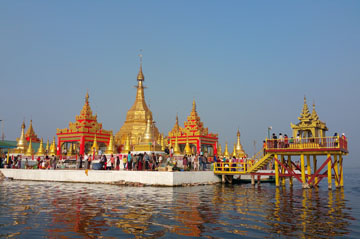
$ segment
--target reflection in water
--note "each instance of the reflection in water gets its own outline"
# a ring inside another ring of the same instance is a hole
[[[249,185],[218,185],[191,187],[160,188],[148,187],[122,187],[110,185],[74,184],[9,181],[2,181],[0,185],[0,237],[20,237],[24,238],[35,237],[64,238],[110,238],[127,237],[170,238],[187,236],[192,237],[218,238],[231,237],[249,237],[258,238],[283,236],[288,237],[330,237],[351,235],[350,225],[355,223],[351,208],[347,208],[343,189],[330,191],[321,189],[303,190],[299,188],[276,188],[271,183],[254,188]]]

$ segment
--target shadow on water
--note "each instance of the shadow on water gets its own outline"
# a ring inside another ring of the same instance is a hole
[[[267,184],[254,188],[250,185],[220,185],[166,188],[157,187],[123,187],[108,185],[53,183],[37,182],[5,181],[0,183],[0,237],[30,238],[35,237],[62,238],[96,238],[101,237],[112,238],[125,237],[168,238],[191,237],[218,238],[229,238],[250,237],[254,238],[279,237],[328,237],[349,236],[352,232],[349,227],[355,219],[352,215],[352,209],[347,207],[343,189],[330,191],[318,189],[306,190],[299,188],[275,188],[273,184]]]

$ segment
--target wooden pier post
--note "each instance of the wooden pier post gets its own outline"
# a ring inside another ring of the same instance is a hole
[[[335,180],[335,184],[336,188],[340,187],[339,181],[340,181],[339,177],[339,173],[338,160],[337,155],[334,155],[334,170]]]
[[[313,155],[313,171],[314,175],[317,170],[317,160],[316,155]],[[314,185],[317,185],[318,181],[318,177],[315,177],[314,181]]]
[[[255,176],[253,175],[251,175],[251,183],[253,187],[255,184]]]
[[[307,180],[309,181],[311,177],[311,166],[310,159],[310,155],[306,155],[307,157],[307,171],[308,179]]]
[[[301,175],[302,185],[304,189],[306,183],[305,170],[304,154],[301,154],[300,158],[301,160]]]
[[[343,187],[344,186],[343,173],[343,160],[342,155],[339,155],[339,159],[340,173],[340,187]]]
[[[282,186],[285,186],[286,179],[283,175],[281,178],[281,182]],[[284,155],[281,155],[281,161],[282,165],[285,165],[285,162]],[[281,174],[285,174],[285,168],[283,167],[281,167]]]
[[[328,170],[327,172],[328,176],[327,174],[328,178],[328,189],[332,189],[332,163],[331,156],[329,153],[327,156],[328,160],[330,157],[330,160],[328,162]]]
[[[277,187],[281,186],[279,184],[279,169],[277,160],[274,160],[275,166],[275,179],[276,187]],[[275,155],[275,159],[277,159],[277,155]]]
[[[292,156],[288,155],[288,165],[291,170],[292,168],[292,166],[291,157]],[[293,178],[291,177],[289,177],[289,184],[292,188],[293,184]]]
[[[257,179],[257,183],[259,187],[261,183],[261,175],[258,175]]]

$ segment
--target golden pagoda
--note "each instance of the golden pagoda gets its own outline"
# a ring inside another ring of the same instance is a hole
[[[236,156],[237,158],[241,158],[245,156],[246,156],[246,154],[240,141],[240,132],[238,129],[237,134],[237,138],[236,151],[235,149],[236,153]]]
[[[161,150],[164,151],[165,149],[165,141],[164,143],[165,139],[164,141],[164,136],[165,135],[161,134]]]
[[[30,141],[31,138],[31,141],[36,143],[40,142],[40,140],[35,133],[32,125],[32,120],[30,120],[30,124],[28,129],[25,135],[26,140],[29,141]]]
[[[236,144],[234,144],[233,151],[231,156],[236,158],[237,157],[236,148]]]
[[[72,144],[71,144],[67,153],[67,156],[71,156],[74,155],[73,147]]]
[[[57,153],[56,145],[55,140],[55,135],[53,139],[53,140],[50,146],[49,156],[50,155],[56,155]]]
[[[127,152],[131,151],[130,138],[130,137],[131,136],[127,135],[124,147],[123,148],[122,153],[129,153]]]
[[[114,137],[115,136],[111,135],[109,143],[107,148],[105,152],[105,154],[111,155],[109,154],[114,154],[115,150],[114,149]]]
[[[226,141],[224,154],[223,156],[226,158],[229,158],[228,145],[228,144]]]
[[[25,156],[32,156],[34,154],[34,150],[32,146],[32,140],[30,137],[29,145],[25,154]]]
[[[36,155],[41,156],[41,155],[45,155],[45,150],[43,146],[43,139],[41,138],[40,144],[37,152]]]
[[[14,153],[20,154],[24,154],[26,152],[27,148],[27,142],[25,136],[25,125],[24,120],[21,126],[21,135],[19,139],[17,139],[17,148],[12,151]]]
[[[191,149],[196,148],[196,153],[199,154],[202,152],[206,153],[208,150],[208,148],[212,148],[214,150],[209,152],[216,153],[217,149],[216,149],[218,142],[218,135],[213,133],[209,133],[209,129],[205,127],[199,116],[196,109],[196,103],[193,99],[191,114],[187,117],[187,121],[184,122],[184,127],[180,127],[179,124],[178,116],[176,116],[176,120],[175,124],[171,130],[168,135],[170,142],[174,143],[177,137],[178,144],[185,146],[188,140]],[[214,155],[208,155],[211,157]]]
[[[47,139],[47,143],[45,149],[47,155],[49,152],[49,139]]]
[[[149,117],[153,121],[152,113],[149,109],[145,101],[144,92],[144,88],[143,84],[144,80],[144,75],[142,71],[142,57],[140,54],[140,69],[137,78],[137,84],[136,88],[137,88],[136,98],[134,103],[127,113],[125,122],[115,136],[115,141],[117,145],[124,145],[129,134],[130,136],[130,145],[134,146],[144,141],[144,135],[147,125],[147,121]],[[158,139],[159,132],[156,126],[152,124],[152,132],[154,139]]]
[[[217,149],[218,156],[221,157],[222,155],[222,150],[221,145],[219,142]]]
[[[161,145],[159,145],[155,139],[154,131],[154,127],[155,127],[152,120],[151,115],[148,115],[146,128],[142,138],[141,142],[135,145],[134,148],[135,151],[161,151]]]
[[[186,142],[185,149],[185,154],[187,155],[191,155],[192,153],[192,151],[190,147],[188,137]]]
[[[326,131],[328,131],[328,129],[325,123],[319,120],[319,117],[315,109],[315,104],[313,104],[313,106],[312,113],[310,114],[308,106],[306,102],[306,97],[304,97],[304,103],[302,111],[300,115],[298,118],[300,122],[296,125],[291,123],[291,127],[293,130],[293,138],[297,137],[298,133],[301,138],[310,137],[325,137]]]
[[[72,143],[74,146],[79,145],[78,151],[82,156],[90,150],[91,144],[94,140],[96,134],[97,138],[97,142],[100,147],[107,145],[110,139],[111,131],[103,129],[102,123],[99,123],[97,119],[97,114],[93,114],[90,106],[89,99],[89,93],[87,92],[85,96],[85,102],[81,111],[80,110],[80,114],[75,116],[75,122],[69,122],[69,127],[62,129],[57,129],[58,142],[60,146],[66,143]],[[72,151],[77,151],[77,149]]]
[[[180,148],[178,143],[178,139],[176,135],[176,137],[174,149],[174,155],[180,155],[181,153]]]
[[[97,136],[95,135],[92,147],[91,146],[91,151],[93,154],[95,148],[95,153],[97,153],[99,149],[99,147],[97,143]]]

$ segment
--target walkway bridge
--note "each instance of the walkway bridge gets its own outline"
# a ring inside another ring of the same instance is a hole
[[[343,187],[343,156],[348,154],[347,139],[342,137],[337,136],[335,137],[324,137],[280,140],[266,139],[266,147],[260,151],[251,158],[234,162],[216,162],[214,168],[214,173],[217,175],[231,176],[238,175],[251,175],[253,177],[257,175],[259,180],[262,175],[275,176],[276,186],[280,186],[280,180],[282,185],[285,185],[285,179],[288,178],[291,186],[293,183],[293,178],[297,179],[302,185],[305,188],[317,186],[323,178],[328,177],[328,187],[332,188],[332,179],[334,179],[336,187]],[[326,156],[318,169],[318,160],[317,156]],[[264,169],[272,169],[274,164],[274,172],[265,173],[258,171]],[[300,157],[299,163],[294,162],[294,158],[298,156]],[[311,167],[310,157],[313,156],[313,167]],[[305,155],[307,160],[305,165]],[[327,170],[323,171],[327,165]]]

